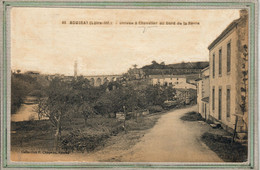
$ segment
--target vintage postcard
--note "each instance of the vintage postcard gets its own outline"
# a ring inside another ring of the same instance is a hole
[[[193,2],[116,2],[88,2],[54,1],[50,2],[30,1],[2,1],[3,19],[3,52],[1,69],[3,75],[1,80],[2,86],[2,162],[3,168],[76,168],[80,167],[99,168],[227,168],[257,169],[257,128],[256,91],[257,51],[256,39],[257,35],[256,22],[256,1]]]

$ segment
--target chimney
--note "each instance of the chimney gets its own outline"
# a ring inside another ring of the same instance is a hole
[[[77,59],[74,64],[74,77],[77,78]]]
[[[244,9],[241,9],[240,12],[240,18],[243,18],[248,17],[248,10]]]

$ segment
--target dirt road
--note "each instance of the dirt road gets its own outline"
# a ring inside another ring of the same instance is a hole
[[[96,162],[223,162],[219,157],[204,144],[200,140],[200,136],[210,128],[208,125],[194,121],[195,122],[184,121],[180,119],[185,113],[196,110],[196,106],[170,111],[161,116],[161,117],[153,128],[149,130],[139,131],[131,131],[126,134],[122,133],[111,137],[107,143],[107,146],[95,152],[89,153],[56,154],[36,154],[12,153],[12,160],[17,161],[73,161]]]
[[[189,107],[191,108],[180,109],[170,112],[162,116],[152,130],[144,136],[138,144],[134,146],[130,153],[122,157],[122,161],[139,162],[197,162],[222,162],[222,160],[212,151],[204,144],[200,141],[200,137],[204,130],[198,122],[189,122],[181,120],[180,117],[187,113],[187,112],[195,110],[195,107]]]

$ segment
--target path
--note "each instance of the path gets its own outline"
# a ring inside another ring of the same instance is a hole
[[[200,123],[196,122],[192,122],[184,121],[180,119],[185,113],[195,110],[196,106],[191,107],[183,109],[179,109],[168,113],[162,116],[152,130],[144,136],[138,144],[134,147],[130,153],[122,157],[122,161],[133,162],[197,162],[222,162],[222,160],[212,151],[204,144],[200,141],[200,137],[203,133],[202,128]]]

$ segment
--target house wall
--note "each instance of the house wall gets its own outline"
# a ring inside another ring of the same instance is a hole
[[[156,78],[152,78],[152,84],[154,85],[158,84],[159,81],[160,85],[164,85],[166,82],[168,86],[169,84],[170,86],[170,82],[173,86],[175,84],[186,83],[186,78],[181,77],[179,78],[174,77],[172,78],[168,77],[162,78],[164,77],[160,77]]]
[[[173,88],[184,89],[192,89],[196,90],[196,86],[195,85],[184,82],[183,84],[183,82],[178,84],[173,85]]]
[[[234,114],[239,112],[238,105],[236,101],[237,93],[237,85],[236,80],[238,72],[237,65],[239,64],[237,58],[238,54],[237,45],[238,38],[237,33],[237,28],[233,28],[233,30],[229,32],[226,36],[211,49],[209,53],[210,59],[210,72],[211,76],[210,77],[210,115],[217,120],[229,127],[234,129],[235,118]],[[227,44],[231,41],[231,68],[230,73],[227,73]],[[227,117],[227,96],[226,94],[229,87],[231,95],[230,98],[230,118]],[[219,49],[222,49],[222,72],[223,73],[219,74]],[[221,119],[219,119],[219,89],[221,89]],[[213,54],[215,54],[215,77],[213,77]],[[215,99],[213,102],[212,92],[214,87],[215,91]],[[215,108],[213,111],[212,104],[215,101]]]
[[[237,33],[239,38],[239,40],[237,44],[238,54],[237,56],[239,65],[237,65],[237,68],[239,71],[237,75],[237,80],[236,84],[238,84],[237,87],[237,103],[242,103],[241,96],[242,95],[244,95],[244,92],[241,92],[241,87],[243,87],[243,81],[244,75],[243,77],[242,71],[246,70],[248,71],[249,70],[248,66],[248,62],[246,62],[243,60],[244,56],[243,53],[245,52],[244,47],[245,44],[248,48],[249,51],[248,36],[249,32],[248,31],[248,16],[246,11],[244,10],[243,10],[239,12],[242,18],[241,17],[241,22],[239,23],[237,27],[238,27]],[[240,133],[237,135],[244,135],[244,131],[245,133],[248,129],[248,109],[250,109],[248,106],[248,81],[246,81],[246,87],[247,91],[245,95],[246,97],[246,108],[247,106],[245,113],[241,112],[238,112],[243,115],[242,120],[240,118],[238,122],[237,131]],[[243,70],[242,65],[243,64],[245,64],[245,68]],[[238,107],[239,111],[241,109],[239,105]],[[248,75],[244,78],[249,78]]]
[[[199,112],[203,118],[207,120],[208,118],[209,120],[209,103],[201,101],[200,103],[201,107],[200,112]]]
[[[203,118],[208,119],[209,111],[209,104],[207,102],[203,102],[202,99],[206,97],[209,97],[210,88],[209,77],[209,68],[207,69],[202,71],[201,76],[201,80],[197,81],[197,95],[198,111],[201,115]]]
[[[203,110],[202,107],[202,100],[201,102],[202,96],[202,80],[201,80],[197,82],[197,98],[198,112],[199,113],[201,114]]]

